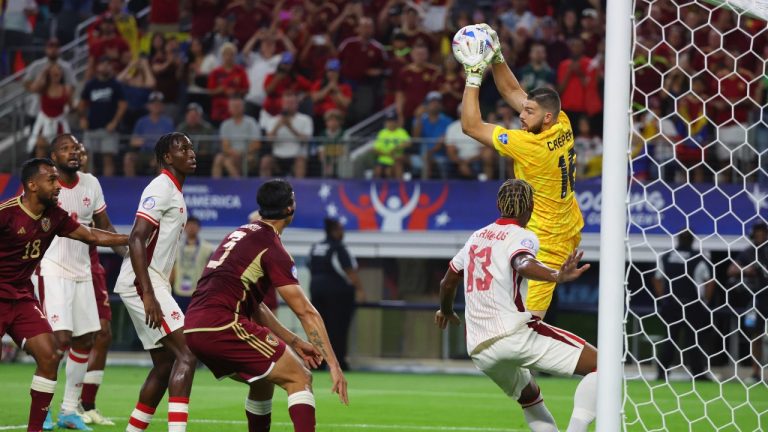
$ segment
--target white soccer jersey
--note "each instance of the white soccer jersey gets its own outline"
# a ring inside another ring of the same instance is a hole
[[[148,240],[147,247],[148,272],[153,284],[157,281],[162,283],[163,287],[170,289],[169,279],[176,257],[179,241],[187,220],[187,209],[181,189],[181,185],[175,177],[168,170],[163,170],[144,190],[135,216],[149,221],[155,228]],[[126,257],[123,262],[114,292],[121,293],[136,292],[135,279],[136,277],[131,264],[130,257]]]
[[[534,233],[517,225],[514,220],[502,218],[474,233],[450,263],[451,269],[457,273],[464,272],[465,308],[467,351],[471,354],[483,342],[509,334],[531,319],[531,314],[525,311],[525,298],[527,291],[527,281],[514,270],[511,264],[512,258],[521,253],[527,253],[535,256],[539,247],[539,241]]]
[[[88,245],[79,241],[57,236],[55,237],[41,262],[40,275],[47,277],[59,277],[76,281],[86,281],[92,279],[90,258]],[[85,173],[78,173],[77,181],[72,185],[67,185],[60,183],[62,187],[58,198],[60,207],[69,213],[82,224],[88,226],[93,222],[93,216],[106,210],[106,206],[102,190],[99,182],[95,176]]]

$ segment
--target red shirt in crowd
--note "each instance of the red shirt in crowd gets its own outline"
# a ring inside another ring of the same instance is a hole
[[[281,103],[282,96],[286,91],[291,90],[297,92],[306,92],[311,89],[312,83],[304,77],[297,74],[293,76],[287,75],[278,76],[278,74],[274,73],[269,75],[265,78],[264,85],[265,89],[269,88],[271,83],[275,80],[279,80],[272,90],[267,92],[267,96],[264,102],[263,108],[271,115],[276,115],[282,111],[282,107]]]
[[[151,0],[150,5],[150,23],[155,24],[174,24],[179,22],[180,18],[179,0]]]
[[[213,29],[215,19],[224,9],[226,2],[225,0],[189,0],[187,4],[190,12],[191,20],[191,26],[190,33],[193,37],[202,38]]]
[[[578,73],[571,73],[570,78],[567,83],[563,82],[573,61],[572,59],[567,59],[561,62],[558,68],[557,78],[559,86],[566,85],[561,92],[561,106],[564,111],[582,113],[586,112],[586,87],[581,78],[588,75],[588,71],[590,59],[583,56],[578,60],[580,69]]]
[[[241,48],[259,28],[267,24],[271,18],[271,11],[257,4],[253,8],[249,9],[242,3],[234,3],[223,12],[225,16],[235,16],[233,35],[237,40]]]
[[[403,92],[405,99],[403,110],[403,115],[406,121],[412,117],[415,110],[425,99],[427,94],[431,91],[438,90],[438,84],[441,78],[440,69],[432,64],[426,64],[421,67],[411,64],[401,70],[397,84],[399,92]]]
[[[339,59],[341,63],[341,75],[342,79],[357,82],[365,80],[368,76],[366,72],[370,69],[384,69],[386,66],[386,55],[383,46],[378,42],[374,40],[365,41],[358,36],[354,36],[343,41],[339,49]]]
[[[233,95],[245,95],[249,89],[249,81],[245,70],[242,66],[234,65],[231,69],[227,69],[223,66],[218,67],[211,72],[208,77],[208,90],[214,90],[220,88],[224,88],[224,92],[212,97],[211,104],[211,119],[215,121],[222,121],[229,118],[228,98]]]
[[[329,93],[326,97],[314,103],[314,110],[315,114],[321,116],[329,110],[336,109],[346,113],[346,108],[344,107],[338,106]],[[348,84],[339,83],[338,86],[340,92],[347,98],[351,98],[353,94],[352,89]],[[321,90],[327,83],[323,78],[314,82],[309,90],[313,92]]]

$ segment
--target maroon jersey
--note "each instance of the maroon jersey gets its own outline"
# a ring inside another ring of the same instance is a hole
[[[185,317],[185,329],[214,328],[233,323],[243,315],[248,316],[264,299],[267,292],[277,287],[298,284],[295,263],[283,246],[277,232],[271,225],[259,221],[242,226],[228,235],[216,249],[201,276]]]
[[[0,204],[0,298],[8,300],[34,299],[33,288],[31,280],[32,275],[52,241],[55,235],[65,236],[78,228],[80,224],[71,218],[69,214],[58,206],[54,206],[47,209],[40,215],[35,215],[21,203],[21,197],[17,196]]]

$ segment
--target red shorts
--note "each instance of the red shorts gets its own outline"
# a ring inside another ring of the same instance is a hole
[[[37,300],[33,299],[13,300],[0,299],[0,338],[7,332],[19,347],[23,348],[27,340],[44,333],[52,333],[52,329]]]
[[[106,275],[102,267],[102,271],[93,271],[92,274],[93,284],[96,300],[99,319],[111,321],[112,315],[106,281]]]
[[[284,354],[286,347],[285,343],[274,335],[266,328],[246,319],[242,319],[235,324],[222,330],[210,331],[196,331],[192,329],[185,328],[186,341],[189,348],[212,372],[219,379],[229,376],[236,375],[248,382],[252,382],[262,378],[269,374],[277,361]]]

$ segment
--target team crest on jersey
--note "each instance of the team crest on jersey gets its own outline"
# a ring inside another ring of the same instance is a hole
[[[149,210],[155,207],[156,203],[155,199],[152,197],[146,197],[142,202],[142,207],[145,209]]]
[[[508,144],[508,135],[506,132],[504,133],[499,134],[498,139],[501,144],[506,145]]]
[[[41,219],[41,227],[44,232],[48,232],[51,228],[51,222],[49,218],[47,217],[45,217]]]
[[[174,320],[178,321],[181,317],[181,316],[180,312],[176,311],[173,311],[170,315],[170,317]]]
[[[279,343],[275,336],[274,336],[270,333],[266,335],[265,339],[268,344],[274,347],[278,346]]]
[[[521,241],[521,244],[525,247],[529,249],[534,249],[534,244],[532,240],[528,239],[525,239]]]
[[[89,207],[91,204],[91,199],[87,196],[83,198],[83,204],[85,207]]]

